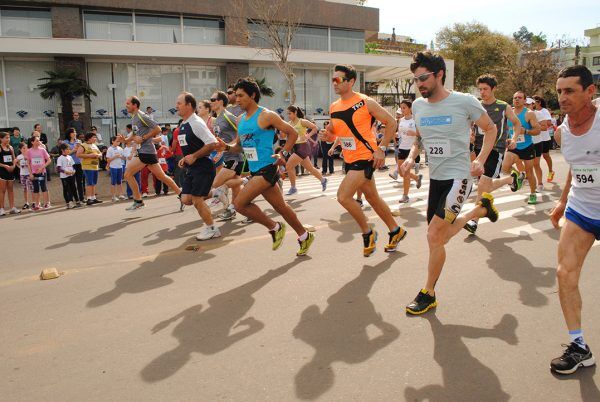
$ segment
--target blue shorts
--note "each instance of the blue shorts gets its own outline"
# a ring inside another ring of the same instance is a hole
[[[596,240],[600,240],[600,220],[591,219],[583,215],[568,207],[565,213],[565,218],[569,220],[578,225],[581,229],[594,235]]]
[[[221,158],[215,162],[214,163],[215,167],[217,167],[221,166],[224,162],[224,152],[221,156]],[[214,158],[218,153],[217,151],[213,151],[209,156],[211,160],[214,160]]]
[[[94,186],[97,184],[98,178],[98,171],[96,170],[83,170],[85,177],[85,182],[86,186]]]
[[[110,168],[111,185],[121,185],[123,180],[123,168]]]

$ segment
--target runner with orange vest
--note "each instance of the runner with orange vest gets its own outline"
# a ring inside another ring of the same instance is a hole
[[[341,97],[330,106],[331,123],[327,127],[328,132],[336,136],[342,146],[345,165],[346,176],[340,185],[337,194],[337,200],[352,216],[358,224],[362,232],[364,245],[363,254],[366,258],[376,250],[377,232],[370,227],[360,205],[353,199],[353,195],[360,190],[374,210],[387,226],[389,230],[389,241],[385,248],[386,253],[395,251],[398,243],[406,236],[407,232],[397,224],[387,204],[382,200],[377,191],[373,173],[385,164],[385,149],[396,133],[396,123],[393,117],[374,100],[363,94],[354,92],[352,88],[356,81],[357,75],[355,68],[348,65],[337,65],[334,69],[334,74],[332,80],[333,89]],[[386,125],[385,135],[379,147],[371,127],[376,119]]]

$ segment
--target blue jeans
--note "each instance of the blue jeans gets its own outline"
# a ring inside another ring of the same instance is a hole
[[[137,172],[134,176],[138,184],[138,188],[140,192],[141,190],[141,172]],[[127,195],[128,197],[132,197],[133,194],[131,189],[128,183],[127,184]],[[125,169],[124,167],[123,169]]]

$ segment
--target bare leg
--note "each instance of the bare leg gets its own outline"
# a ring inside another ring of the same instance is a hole
[[[361,187],[366,199],[377,214],[384,222],[388,228],[390,232],[396,229],[399,225],[395,220],[388,206],[379,195],[377,191],[374,178],[371,180],[365,180]],[[357,204],[355,201],[354,203],[356,206]]]
[[[284,200],[282,192],[278,185],[271,186],[261,193],[265,199],[283,218],[293,229],[297,234],[299,236],[303,235],[306,231],[293,209]]]
[[[181,189],[175,182],[172,178],[166,175],[162,168],[159,164],[154,164],[152,165],[148,165],[148,168],[154,177],[156,179],[160,181],[165,184],[178,195],[181,193]]]
[[[269,218],[257,205],[252,203],[254,199],[265,192],[271,186],[262,176],[255,176],[242,188],[234,202],[235,210],[243,215],[264,226],[269,230],[271,230],[276,227],[276,222]]]
[[[127,182],[132,192],[133,198],[134,200],[141,201],[141,195],[137,180],[136,181],[135,175],[142,170],[146,166],[139,159],[138,157],[133,157],[127,164],[125,173],[124,178]]]
[[[315,177],[321,182],[323,179],[322,173],[318,171],[312,164],[309,157],[308,157],[303,160],[302,159],[301,165],[307,170]]]
[[[359,204],[354,200],[353,196],[363,185],[367,180],[364,175],[363,171],[350,170],[347,174],[340,185],[337,192],[337,200],[350,214],[358,224],[363,234],[369,233],[370,228],[367,222],[367,219]]]
[[[286,171],[288,175],[291,187],[296,187],[296,175],[295,170],[296,166],[300,164],[302,160],[297,154],[293,153],[289,158],[286,164]]]

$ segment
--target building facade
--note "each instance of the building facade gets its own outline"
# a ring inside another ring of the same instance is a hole
[[[600,27],[584,30],[584,34],[589,40],[589,45],[587,46],[575,48],[576,47],[566,48],[561,56],[563,65],[569,65],[580,64],[588,67],[591,71],[598,86],[600,82]],[[598,89],[598,93],[600,96],[600,86]]]
[[[241,77],[249,75],[264,79],[275,91],[275,97],[264,99],[264,105],[275,110],[285,108],[289,103],[289,96],[284,79],[276,68],[268,51],[261,50],[256,40],[241,33],[248,20],[245,16],[235,15],[229,1],[207,2],[144,0],[89,0],[83,3],[72,0],[57,0],[37,1],[18,0],[0,3],[0,126],[18,126],[28,136],[34,123],[42,123],[45,132],[55,139],[62,133],[59,125],[60,107],[55,100],[45,100],[40,97],[37,86],[47,70],[71,67],[78,69],[97,94],[90,102],[79,99],[74,100],[74,109],[79,111],[86,127],[93,123],[103,133],[111,134],[122,129],[130,121],[123,103],[128,95],[140,96],[143,108],[150,106],[161,123],[176,122],[178,118],[174,106],[175,98],[183,90],[191,91],[198,99],[207,99],[215,89],[223,89]],[[313,116],[327,114],[329,105],[335,96],[331,88],[332,65],[339,63],[352,64],[359,70],[359,85],[364,88],[364,81],[378,81],[395,76],[407,74],[411,58],[407,56],[365,54],[365,38],[379,30],[379,9],[319,0],[304,0],[306,10],[294,40],[290,60],[295,66],[297,103]]]

